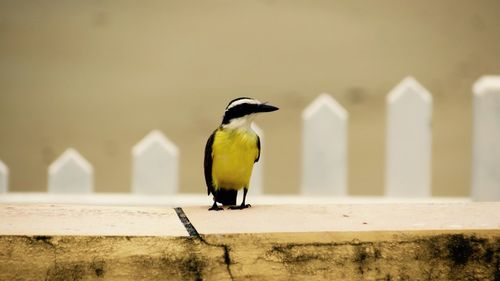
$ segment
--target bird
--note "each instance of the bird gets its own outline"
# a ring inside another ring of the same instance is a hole
[[[273,112],[280,108],[253,98],[245,97],[240,97],[230,101],[225,109],[221,124],[217,129],[215,129],[208,139],[205,147],[204,164],[204,173],[208,196],[213,195],[213,205],[208,209],[218,211],[224,208],[217,205],[217,202],[232,209],[244,209],[252,206],[246,203],[246,197],[249,187],[249,183],[254,163],[259,161],[261,149],[260,139],[258,135],[252,130],[251,125],[256,115],[267,112]],[[237,193],[243,188],[243,199],[241,205],[236,205]]]

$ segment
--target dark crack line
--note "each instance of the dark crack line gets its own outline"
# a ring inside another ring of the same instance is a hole
[[[177,207],[173,209],[175,210],[181,222],[184,226],[190,236],[196,238],[204,244],[209,246],[222,248],[224,252],[224,262],[226,266],[230,279],[234,281],[234,278],[230,268],[231,264],[230,251],[230,247],[224,244],[213,244],[206,241],[204,239],[198,232],[189,220],[187,216],[181,207]]]
[[[177,207],[173,209],[176,211],[176,212],[180,220],[184,226],[188,233],[191,237],[197,237],[199,238],[200,236],[196,229],[195,228],[191,223],[181,207]]]
[[[226,265],[227,270],[231,280],[235,280],[234,279],[230,266],[231,266],[230,249],[229,246],[225,245],[214,245],[212,246],[222,247],[224,251],[224,261]],[[202,239],[201,240],[208,245],[212,245]]]

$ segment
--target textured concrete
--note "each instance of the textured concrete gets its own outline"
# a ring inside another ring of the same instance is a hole
[[[405,231],[460,230],[464,229],[477,230],[500,229],[500,203],[449,203],[437,204],[415,203],[407,203],[405,204],[348,204],[326,205],[286,205],[277,207],[269,205],[260,206],[258,205],[243,211],[222,211],[207,215],[205,207],[188,207],[183,210],[200,234],[210,234],[263,233],[284,232],[288,233],[307,232],[360,232],[383,231]]]
[[[126,233],[88,235],[84,232],[67,234],[59,223],[54,235],[35,235],[34,231],[16,235],[8,232],[3,222],[7,214],[15,216],[22,208],[1,205],[0,244],[0,280],[306,280],[500,280],[500,221],[498,216],[500,204],[452,204],[426,207],[432,212],[423,212],[423,208],[410,205],[403,210],[400,206],[359,204],[338,206],[262,206],[244,210],[209,212],[200,208],[189,208],[184,211],[200,233],[188,236],[167,231],[168,235],[158,235],[156,228],[151,225],[151,216],[141,216],[141,209],[105,208],[102,219],[115,219],[119,230],[137,215],[143,219],[135,226],[141,229],[143,236],[134,236],[137,232]],[[46,217],[50,211],[53,222],[65,217],[72,217],[75,221],[93,217],[87,213],[81,213],[80,217],[74,216],[79,208],[52,206],[37,217]],[[28,231],[37,215],[15,222],[16,226]],[[429,221],[443,221],[413,228],[407,228],[420,217],[428,217]],[[199,220],[204,215],[205,224],[219,224],[219,233],[212,228],[212,234]],[[358,220],[369,213],[373,213],[366,224]],[[271,215],[289,213],[288,218]],[[372,229],[361,231],[362,227],[372,225]],[[154,222],[163,225],[173,222],[166,218],[167,223]],[[401,218],[406,216],[409,222],[405,224]],[[328,226],[320,229],[321,221]],[[93,207],[95,213],[102,207]],[[118,212],[125,215],[115,217]]]
[[[226,268],[218,265],[224,264],[223,255],[223,250],[218,248],[201,250],[200,242],[191,238],[173,237],[160,237],[100,236],[95,237],[71,236],[0,236],[0,280],[95,280],[101,278],[105,280],[196,280],[202,274],[214,277],[227,276]]]
[[[0,205],[0,235],[66,235],[91,236],[186,236],[187,232],[179,220],[174,210],[170,208],[130,207],[118,207],[55,205]]]

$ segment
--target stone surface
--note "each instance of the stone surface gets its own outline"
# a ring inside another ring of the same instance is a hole
[[[474,96],[473,141],[473,157],[472,186],[471,195],[474,200],[483,201],[500,201],[500,76],[484,76],[475,83],[473,88]]]
[[[200,280],[204,279],[221,280],[230,280],[229,275],[224,264],[224,250],[219,247],[207,247],[198,240],[187,237],[172,237],[156,236],[152,237],[116,236],[0,236],[0,280],[139,280]]]
[[[180,222],[175,211],[171,208],[133,207],[78,206],[74,205],[36,205],[0,204],[0,235],[40,235],[44,236],[61,235],[94,236],[184,236],[188,234]]]
[[[204,240],[213,245],[224,245],[229,251],[228,255],[230,263],[228,268],[234,280],[397,280],[414,280],[418,281],[439,280],[498,280],[500,273],[498,266],[500,262],[500,231],[490,232],[453,232],[449,233],[429,232],[373,232],[361,233],[343,232],[295,233],[279,233],[251,235],[207,235]],[[209,274],[207,280],[216,280]]]
[[[284,205],[280,206],[260,205],[243,210],[226,210],[207,214],[207,207],[185,207],[184,211],[200,234],[268,233],[281,232],[289,233],[308,232],[359,232],[382,231],[414,231],[476,229],[500,229],[500,203],[398,203],[393,204],[352,204],[318,205]]]
[[[347,129],[348,115],[347,111],[328,94],[323,93],[312,102],[302,113],[303,128],[302,175],[302,193],[309,195],[347,195]]]
[[[407,77],[396,86],[387,96],[387,120],[385,193],[389,196],[404,197],[427,197],[431,196],[431,156],[432,134],[432,95],[412,77]]]
[[[500,273],[498,267],[500,260],[500,231],[442,233],[436,232],[418,233],[371,232],[367,233],[291,233],[214,235],[195,237],[147,237],[99,236],[95,237],[69,236],[0,236],[0,280],[215,280],[408,280],[497,280]]]
[[[500,276],[500,203],[469,203],[465,204],[419,204],[399,205],[389,204],[369,205],[271,206],[241,210],[212,212],[199,208],[185,208],[185,213],[201,234],[191,236],[166,230],[160,231],[175,214],[172,209],[98,207],[7,205],[0,205],[0,280],[264,280],[498,280]],[[95,228],[99,229],[99,220],[116,222],[116,236],[106,232],[90,234],[85,230],[65,233],[69,220],[86,225],[90,218]],[[3,222],[10,217],[17,218],[15,225],[24,225],[21,232],[7,232]],[[37,219],[45,219],[45,227],[33,226]],[[58,229],[49,233],[46,229]]]

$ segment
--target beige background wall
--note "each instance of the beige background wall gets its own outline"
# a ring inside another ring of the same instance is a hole
[[[14,191],[46,190],[47,166],[69,146],[75,147],[95,166],[95,188],[100,191],[130,191],[131,147],[152,129],[161,129],[179,146],[181,153],[181,192],[205,192],[202,172],[203,150],[206,139],[219,122],[226,103],[236,96],[251,96],[279,105],[282,111],[259,118],[258,123],[266,132],[266,164],[265,185],[268,193],[296,193],[300,184],[301,127],[300,115],[303,108],[321,92],[331,93],[350,113],[349,134],[349,182],[351,194],[383,194],[385,94],[408,74],[414,75],[434,96],[433,149],[433,194],[438,195],[468,195],[471,170],[471,85],[482,74],[500,74],[500,1],[225,1],[180,1],[0,1],[0,158],[11,168],[11,186]]]

